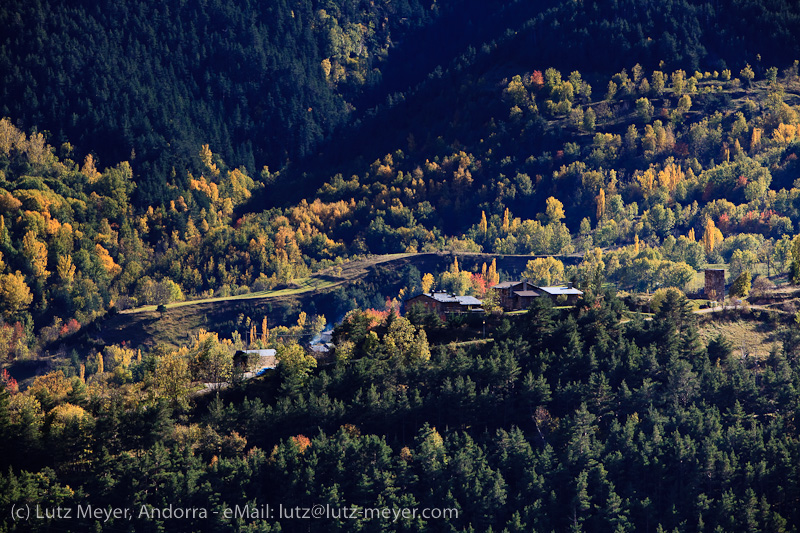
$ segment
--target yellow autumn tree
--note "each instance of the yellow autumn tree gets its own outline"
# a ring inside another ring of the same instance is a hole
[[[565,216],[564,208],[563,203],[554,197],[551,196],[546,199],[546,212],[545,212],[548,223],[557,223],[561,221]]]
[[[262,322],[261,326],[262,326],[261,340],[264,345],[268,342],[269,336],[268,321],[266,316],[264,316]]]
[[[24,276],[18,271],[15,273],[11,273],[0,276],[0,312],[7,321],[10,321],[20,313],[24,312],[32,302],[33,298],[31,291],[25,282]]]
[[[643,172],[639,172],[636,177],[643,194],[646,197],[648,197],[654,188],[656,177],[654,170],[651,167]]]
[[[434,282],[434,277],[431,273],[427,273],[423,275],[421,283],[422,293],[430,293],[432,287]]]
[[[36,377],[26,393],[35,396],[43,406],[53,406],[64,401],[73,390],[73,385],[71,380],[65,376],[63,371],[59,370]]]
[[[794,125],[781,123],[773,132],[773,140],[780,144],[787,144],[793,141],[797,135],[797,127]]]
[[[686,177],[680,166],[674,163],[670,163],[663,168],[658,174],[658,186],[665,188],[668,192],[674,192],[677,185]]]
[[[488,230],[488,224],[486,216],[485,211],[482,211],[481,220],[479,224],[479,231],[481,235],[481,236],[486,237]]]
[[[70,285],[73,283],[76,270],[76,268],[72,260],[71,255],[67,254],[63,256],[59,256],[56,271],[60,280],[66,285]]]
[[[92,424],[94,419],[90,414],[81,407],[70,403],[62,403],[53,408],[49,414],[51,421],[51,436],[56,437],[60,436],[68,426],[77,426],[81,428],[86,428]]]
[[[202,163],[214,178],[218,177],[220,172],[216,165],[212,159],[213,155],[210,149],[209,144],[204,144],[201,148],[199,155],[200,159]]]
[[[711,254],[718,244],[722,242],[724,238],[720,230],[715,225],[712,219],[708,218],[705,224],[705,228],[702,241],[704,249],[707,255]]]
[[[546,257],[544,258],[537,258],[528,262],[523,273],[523,277],[530,280],[534,285],[545,286],[549,286],[564,279],[564,266],[562,262],[552,257]]]
[[[131,365],[136,355],[136,351],[130,348],[121,347],[116,345],[106,347],[105,352],[113,363],[114,367],[113,369],[115,377],[122,382],[126,382],[132,380],[132,372]]]
[[[45,244],[38,240],[36,234],[32,231],[28,231],[23,238],[22,246],[23,254],[28,260],[33,274],[38,278],[44,279],[50,274],[47,270],[47,249]]]
[[[101,175],[99,171],[96,170],[94,158],[92,154],[89,154],[85,157],[83,166],[81,169],[81,173],[88,178],[90,183],[96,181]]]
[[[499,283],[499,275],[497,269],[496,258],[493,258],[492,262],[488,269],[486,278],[487,286],[490,288]]]
[[[113,259],[105,248],[103,248],[99,243],[95,245],[95,250],[102,267],[109,276],[113,277],[117,275],[121,272],[121,267],[115,263]]]
[[[598,221],[602,220],[605,216],[606,204],[606,199],[604,189],[601,188],[596,198],[596,216]]]

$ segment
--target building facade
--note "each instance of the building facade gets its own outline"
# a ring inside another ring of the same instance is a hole
[[[497,292],[499,304],[505,311],[510,311],[526,309],[538,298],[543,297],[550,297],[555,303],[562,295],[564,303],[571,305],[575,303],[579,297],[583,295],[583,292],[573,287],[572,283],[562,286],[536,286],[525,280],[520,281],[508,281],[500,283],[491,288]]]
[[[717,301],[723,301],[725,297],[725,269],[705,269],[705,277],[704,294],[707,299]]]
[[[482,301],[472,296],[458,296],[447,293],[435,292],[433,293],[424,293],[411,298],[406,301],[406,310],[415,305],[421,305],[430,311],[442,316],[449,314],[482,311]]]

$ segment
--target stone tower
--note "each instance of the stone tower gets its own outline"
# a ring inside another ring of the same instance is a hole
[[[705,269],[705,297],[710,300],[723,301],[725,297],[725,269]]]

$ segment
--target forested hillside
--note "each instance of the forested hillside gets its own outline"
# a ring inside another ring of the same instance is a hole
[[[5,118],[0,123],[0,221],[3,287],[0,304],[5,322],[27,324],[27,344],[33,346],[34,331],[45,326],[59,328],[73,318],[84,324],[109,309],[170,302],[188,297],[237,294],[282,286],[358,254],[442,250],[481,251],[498,254],[557,254],[589,252],[581,265],[563,275],[579,283],[615,282],[624,289],[647,290],[660,286],[686,287],[702,265],[726,263],[732,277],[762,268],[765,275],[800,272],[800,248],[792,244],[800,216],[797,164],[799,119],[797,62],[781,70],[771,66],[760,80],[748,64],[738,72],[646,71],[637,64],[608,78],[601,98],[577,70],[568,74],[552,69],[498,73],[493,61],[502,43],[464,56],[449,69],[423,82],[414,94],[382,109],[363,129],[369,135],[380,120],[406,115],[420,116],[422,125],[388,133],[381,142],[400,142],[372,162],[356,156],[340,164],[341,172],[332,175],[321,168],[301,179],[292,168],[265,174],[267,185],[243,168],[231,168],[206,145],[197,148],[196,171],[180,170],[186,186],[168,185],[162,203],[140,208],[131,200],[138,184],[127,161],[100,171],[91,155],[76,163],[73,146],[50,147],[40,133],[26,135]],[[296,192],[322,181],[317,191],[289,206],[258,210],[259,199],[276,194],[292,183]],[[461,282],[457,291],[475,290]],[[401,295],[420,285],[409,283]]]
[[[140,186],[135,197],[144,202],[160,202],[173,168],[184,169],[201,143],[209,143],[237,166],[245,165],[252,171],[267,165],[278,168],[288,159],[306,155],[337,126],[346,121],[355,98],[380,81],[380,68],[394,39],[435,19],[440,9],[413,1],[400,3],[334,2],[205,3],[169,2],[4,2],[0,15],[3,28],[0,61],[2,113],[27,127],[50,131],[59,144],[68,140],[80,147],[81,156],[93,151],[105,163],[131,158]],[[177,181],[186,184],[183,171]]]
[[[800,9],[786,0],[536,2],[460,0],[242,2],[10,1],[0,7],[0,434],[0,503],[9,506],[132,508],[132,518],[18,521],[8,511],[0,515],[0,530],[225,531],[797,531],[800,526],[799,378],[800,176]],[[177,302],[248,295],[264,298],[304,287],[317,291],[306,308],[232,307],[168,344],[103,340],[100,331],[141,310],[139,324],[189,328],[168,313]],[[452,509],[451,519],[302,522],[245,515],[226,520],[225,509],[246,505]],[[575,306],[541,297],[530,310],[504,314],[491,286],[519,275],[541,286],[571,281],[585,293]],[[445,317],[403,307],[408,297],[435,289],[482,298],[485,315]],[[360,279],[337,285],[352,259],[376,266],[373,254],[438,252],[426,267],[372,268]],[[726,269],[727,310],[701,292],[704,268]],[[170,505],[219,513],[177,521],[141,516],[140,507]],[[740,319],[757,340],[708,333]],[[305,347],[334,321],[333,350]],[[497,260],[511,254],[539,255],[511,273]],[[247,348],[277,350],[267,361],[240,352]]]
[[[38,379],[25,393],[0,393],[2,464],[0,500],[5,505],[75,508],[79,503],[133,509],[131,520],[43,519],[14,524],[6,515],[0,521],[11,531],[47,531],[52,527],[86,530],[96,527],[128,531],[348,531],[363,530],[416,531],[795,531],[800,520],[798,413],[798,330],[774,322],[782,341],[766,361],[742,357],[723,337],[700,343],[689,302],[672,294],[661,306],[654,320],[620,323],[624,306],[611,294],[583,299],[573,311],[557,311],[544,303],[498,328],[495,344],[468,347],[429,347],[424,327],[403,317],[354,312],[337,329],[337,362],[317,372],[296,345],[278,348],[284,366],[261,383],[186,413],[179,407],[186,399],[172,381],[186,378],[177,364],[184,352],[194,369],[226,345],[207,335],[185,352],[160,351],[123,365],[124,350],[104,379],[55,373]],[[457,510],[448,520],[421,519],[325,520],[270,519],[257,515],[225,519],[224,509],[248,505],[255,509],[312,506]],[[155,520],[140,510],[169,507],[207,509],[208,516]],[[127,370],[138,384],[119,386]]]
[[[583,70],[604,76],[640,62],[647,69],[657,68],[662,60],[666,69],[737,70],[750,61],[759,77],[768,66],[788,64],[798,56],[798,16],[789,2],[610,1],[570,3],[503,1],[443,0],[428,4],[415,0],[399,2],[334,1],[211,3],[83,2],[11,0],[0,7],[0,23],[5,29],[0,36],[0,113],[25,130],[50,131],[50,144],[73,143],[81,159],[91,152],[106,166],[129,159],[139,185],[133,198],[142,206],[163,201],[168,183],[186,186],[183,168],[196,170],[194,156],[199,145],[208,144],[234,167],[243,165],[256,177],[265,165],[274,170],[314,152],[321,141],[364,117],[367,109],[415,86],[438,66],[444,67],[471,47],[506,39],[506,49],[495,61]]]

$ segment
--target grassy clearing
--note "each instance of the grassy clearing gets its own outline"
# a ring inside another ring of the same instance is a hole
[[[466,341],[455,342],[451,342],[445,345],[448,348],[453,348],[469,346],[477,346],[489,344],[495,341],[493,338],[487,338],[485,339],[478,339]]]
[[[416,254],[403,253],[378,256],[371,256],[366,258],[348,262],[326,269],[308,277],[295,279],[290,287],[274,290],[260,291],[231,296],[225,296],[191,300],[171,303],[166,305],[167,309],[171,309],[187,306],[228,301],[294,296],[309,292],[329,289],[347,281],[352,280],[364,275],[370,267],[383,263],[406,258]],[[156,311],[157,305],[148,305],[123,311],[121,313],[130,314]]]
[[[224,297],[217,297],[193,300],[178,302],[174,302],[166,305],[167,309],[172,309],[187,306],[217,302],[292,296],[308,292],[327,289],[336,286],[346,280],[324,280],[314,277],[295,279],[293,287],[275,290],[253,292],[244,294]],[[143,312],[149,312],[156,311],[157,305],[149,305],[121,312],[127,314]]]
[[[747,355],[762,360],[767,358],[773,346],[781,344],[775,324],[767,324],[752,320],[738,318],[733,320],[714,320],[701,324],[699,333],[704,342],[708,342],[719,334],[724,335],[732,344],[734,348],[734,355],[741,357],[743,352]]]

